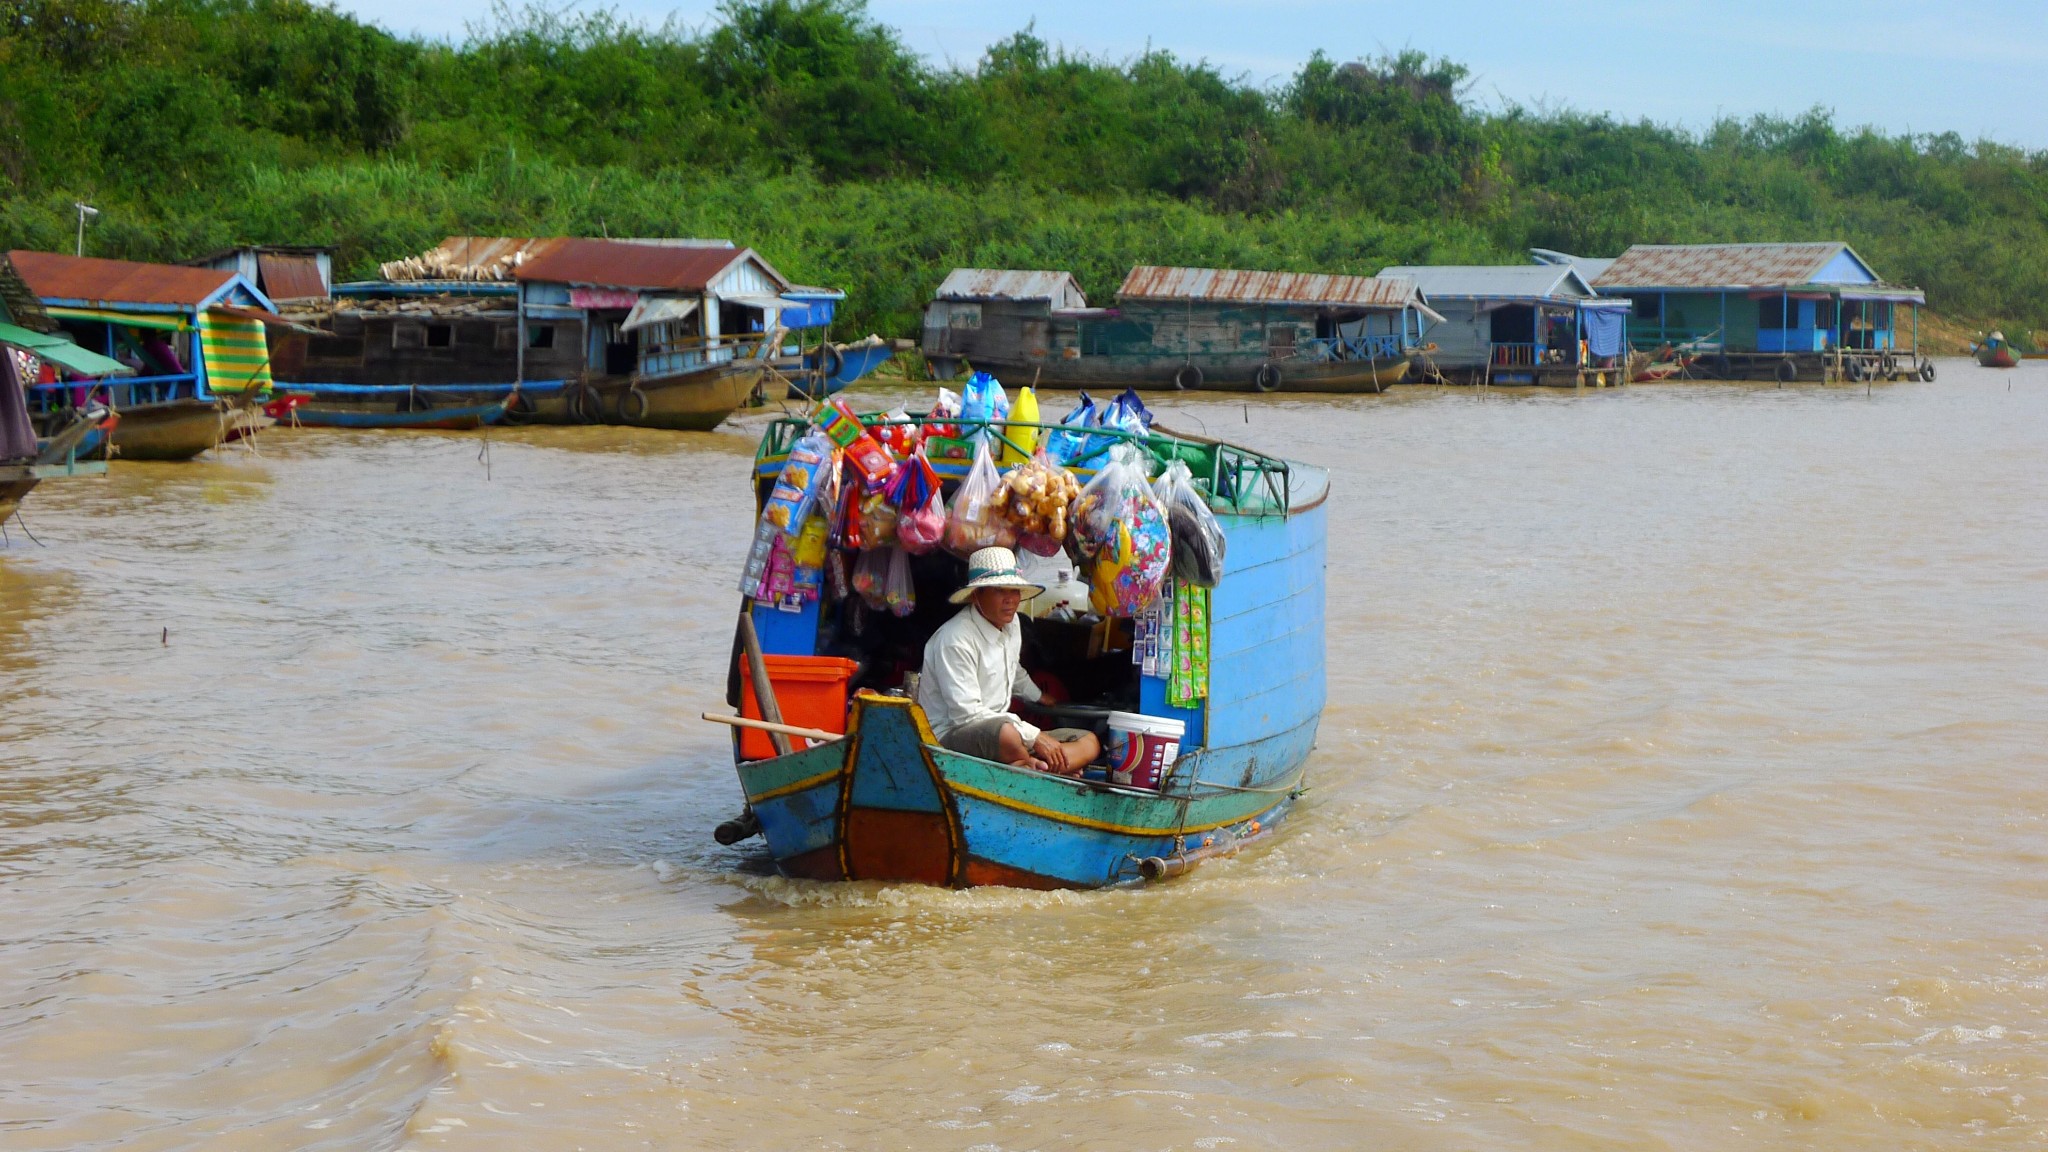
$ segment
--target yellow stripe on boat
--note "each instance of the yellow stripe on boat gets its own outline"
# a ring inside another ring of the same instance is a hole
[[[1153,828],[1125,825],[1078,816],[1032,804],[1007,796],[979,789],[949,778],[946,783],[953,790],[1007,808],[1066,824],[1104,831],[1129,835],[1161,837],[1211,831],[1243,822],[1255,814],[1240,815],[1224,820],[1201,824]]]
[[[841,766],[808,778],[796,781],[761,793],[748,793],[749,803],[763,802],[806,790],[844,775],[845,767]]]

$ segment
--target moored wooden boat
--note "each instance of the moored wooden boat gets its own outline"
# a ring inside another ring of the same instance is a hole
[[[87,459],[96,445],[103,445],[110,425],[116,422],[114,414],[103,408],[93,408],[81,413],[53,436],[38,440],[34,457],[0,462],[0,525],[16,513],[24,499],[44,480],[70,477],[104,475],[107,469],[105,458]],[[10,399],[19,404],[18,396],[0,400]]]
[[[906,882],[956,887],[1095,888],[1171,876],[1271,834],[1300,795],[1325,696],[1323,583],[1328,475],[1319,469],[1156,429],[1150,437],[1133,437],[1154,457],[1189,461],[1228,541],[1228,570],[1210,596],[1208,697],[1185,709],[1167,704],[1168,682],[1132,664],[1126,653],[1109,658],[1129,673],[1115,706],[1184,723],[1180,752],[1158,789],[1058,776],[979,759],[939,746],[921,708],[906,696],[862,690],[853,696],[842,736],[767,758],[748,759],[736,738],[735,765],[749,809],[732,836],[761,834],[782,873],[807,879]],[[818,651],[817,613],[797,625],[774,607],[755,603],[748,610],[772,653],[803,656]],[[778,421],[764,442],[755,477],[772,476],[786,453],[789,421]],[[1044,645],[1053,620],[1030,626]]]
[[[278,397],[268,405],[276,418],[291,425],[313,427],[442,429],[465,430],[501,421],[522,392],[518,386],[435,387],[398,385],[317,384],[298,383],[279,386]]]

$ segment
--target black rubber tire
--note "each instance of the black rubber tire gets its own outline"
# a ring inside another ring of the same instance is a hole
[[[1898,361],[1895,355],[1891,353],[1885,353],[1881,359],[1881,373],[1887,379],[1896,379],[1898,374]]]
[[[506,405],[503,420],[504,424],[516,426],[525,424],[537,413],[537,404],[529,393],[521,390],[515,392]]]
[[[822,346],[818,357],[820,374],[828,383],[831,378],[838,376],[844,367],[844,355],[837,346],[827,343]]]
[[[602,398],[595,388],[586,384],[576,384],[568,387],[565,392],[566,413],[570,422],[576,424],[595,424],[602,414]]]
[[[1932,359],[1922,361],[1917,374],[1921,381],[1931,383],[1936,380],[1936,367]]]
[[[1794,382],[1798,376],[1798,369],[1796,363],[1789,359],[1778,361],[1775,369],[1776,379],[1782,383]]]
[[[1256,391],[1263,393],[1269,393],[1278,389],[1282,382],[1282,375],[1279,366],[1271,360],[1262,364],[1256,372],[1253,379],[1253,386]]]
[[[1175,373],[1173,377],[1173,384],[1177,389],[1186,390],[1197,390],[1201,388],[1203,383],[1203,372],[1199,367],[1191,364],[1184,364]]]
[[[647,395],[635,385],[630,385],[621,395],[618,404],[619,417],[629,424],[638,424],[645,420],[652,409]]]

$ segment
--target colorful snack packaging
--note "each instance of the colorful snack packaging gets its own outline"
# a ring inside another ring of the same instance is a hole
[[[763,586],[777,539],[800,529],[816,503],[837,450],[831,439],[815,429],[795,443],[762,509],[738,589],[743,595],[755,596]]]
[[[818,427],[844,451],[846,458],[863,476],[869,487],[877,486],[886,480],[895,463],[894,457],[869,434],[856,415],[844,401],[832,400],[821,411]]]

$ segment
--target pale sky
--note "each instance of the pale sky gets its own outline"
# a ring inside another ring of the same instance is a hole
[[[2048,0],[1834,0],[1822,4],[1799,0],[1608,0],[1586,4],[1354,0],[1003,0],[871,0],[869,12],[929,59],[971,67],[985,47],[1036,20],[1038,36],[1068,49],[1121,59],[1153,46],[1264,83],[1281,83],[1318,47],[1339,62],[1409,48],[1460,61],[1475,75],[1469,99],[1483,103],[1561,106],[1699,128],[1719,115],[1796,114],[1818,104],[1832,108],[1842,127],[1872,124],[1891,132],[1956,132],[2036,149],[2048,148]],[[338,0],[339,7],[397,32],[460,40],[468,23],[488,18],[492,0],[444,0],[431,6],[399,0]],[[694,27],[716,19],[716,0],[617,0],[611,6],[627,17],[657,25],[670,16]]]

